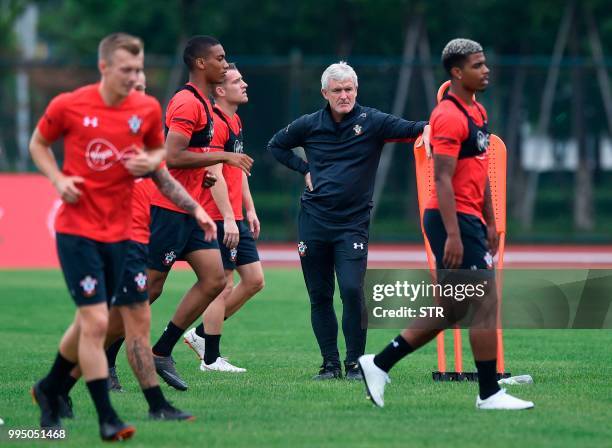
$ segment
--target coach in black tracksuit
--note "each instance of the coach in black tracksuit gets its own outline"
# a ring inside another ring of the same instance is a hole
[[[336,273],[343,305],[342,326],[347,348],[345,366],[347,379],[362,378],[355,362],[365,351],[366,331],[360,322],[365,309],[363,284],[367,263],[369,224],[375,177],[383,145],[387,141],[410,141],[423,132],[428,122],[412,122],[356,104],[357,76],[348,64],[342,62],[329,66],[322,75],[322,93],[329,105],[312,114],[302,116],[273,136],[267,147],[277,160],[289,168],[304,174],[307,186],[301,198],[298,251],[311,304],[311,316],[312,324],[323,358],[321,370],[315,379],[341,378],[340,360],[337,344],[338,323],[333,308],[334,268]],[[308,161],[304,161],[290,150],[296,147],[303,147]]]

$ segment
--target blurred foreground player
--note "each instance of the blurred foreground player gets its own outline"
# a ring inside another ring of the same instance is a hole
[[[451,326],[464,317],[471,306],[473,313],[473,319],[470,330],[470,341],[478,373],[479,391],[476,401],[477,409],[517,410],[534,408],[534,404],[511,396],[498,386],[496,369],[497,341],[496,333],[497,317],[497,302],[493,257],[499,247],[488,177],[488,156],[489,136],[486,111],[474,98],[475,93],[487,89],[489,72],[482,47],[476,42],[466,39],[454,39],[447,44],[442,53],[442,62],[451,79],[451,88],[431,114],[431,143],[433,147],[435,187],[423,217],[426,235],[436,259],[437,277],[440,284],[451,280],[452,276],[486,280],[489,287],[483,299],[474,299],[469,303],[446,299],[443,319],[420,319],[399,335],[378,355],[363,355],[359,360],[369,398],[378,406],[384,406],[384,388],[389,381],[388,372],[401,359],[432,340],[442,330]],[[450,271],[455,269],[464,270],[464,274]]]
[[[226,281],[224,290],[207,308],[203,316],[203,323],[185,333],[184,340],[196,353],[201,360],[200,369],[205,372],[214,371],[233,373],[241,373],[247,371],[230,363],[220,352],[220,342],[224,321],[235,313],[264,286],[264,274],[255,243],[260,233],[260,224],[250,191],[246,174],[238,168],[224,164],[212,166],[209,170],[219,179],[210,189],[203,190],[201,203],[209,215],[216,221],[218,232],[218,242],[220,247]],[[242,124],[237,112],[239,106],[248,102],[247,84],[234,64],[230,64],[222,83],[214,87],[213,94],[215,101],[214,135],[210,148],[211,152],[223,151],[233,153],[244,153]],[[234,271],[238,272],[241,281],[235,286],[233,281]],[[242,214],[244,203],[246,214]]]
[[[56,359],[49,373],[33,387],[32,393],[41,410],[41,428],[61,428],[58,412],[58,393],[75,365],[79,364],[98,415],[101,437],[105,440],[120,440],[133,436],[135,428],[122,422],[111,405],[107,388],[108,370],[103,347],[109,319],[108,305],[113,298],[121,278],[130,234],[131,217],[130,210],[134,178],[151,173],[159,166],[165,155],[159,103],[153,98],[132,91],[139,72],[143,70],[144,55],[142,40],[123,33],[108,35],[100,42],[98,56],[101,81],[58,96],[51,101],[32,136],[29,149],[39,170],[50,179],[64,202],[57,216],[55,224],[58,255],[69,291],[77,306],[76,316],[61,340]],[[60,137],[64,137],[64,163],[61,172],[49,146]]]
[[[165,166],[161,166],[148,178],[137,179],[133,189],[131,234],[121,281],[116,295],[112,301],[107,336],[107,344],[125,334],[126,350],[129,363],[138,381],[149,407],[149,417],[156,420],[192,420],[193,416],[174,407],[165,398],[160,388],[153,361],[150,342],[150,330],[151,314],[148,298],[146,269],[149,235],[150,197],[156,187],[173,202],[193,215],[209,239],[216,238],[216,229],[213,221],[170,174]],[[68,393],[81,372],[73,371],[60,397],[60,417],[72,417],[73,413]],[[112,390],[121,390],[115,370],[115,357],[109,357],[109,384]],[[141,71],[134,89],[144,94],[145,76]]]

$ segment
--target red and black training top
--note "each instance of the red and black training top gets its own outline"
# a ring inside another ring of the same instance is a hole
[[[482,105],[474,100],[470,106],[455,95],[448,92],[432,112],[430,121],[431,127],[431,140],[434,154],[450,156],[458,159],[452,181],[455,196],[457,212],[475,215],[483,221],[484,194],[488,173],[488,158],[489,136],[486,111]],[[433,209],[438,209],[439,205],[435,185],[426,208]]]

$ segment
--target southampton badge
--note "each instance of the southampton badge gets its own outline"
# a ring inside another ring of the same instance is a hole
[[[174,251],[171,251],[165,254],[163,263],[165,266],[169,266],[175,261],[177,256],[176,255]]]
[[[147,287],[147,279],[146,275],[142,272],[139,272],[137,276],[133,278],[136,284],[136,288],[138,292],[142,292],[146,291]]]
[[[230,250],[230,260],[235,263],[237,259],[237,250],[238,249],[234,248]]]
[[[139,131],[143,120],[136,115],[132,115],[130,119],[128,120],[128,124],[131,132],[134,134],[138,134]]]
[[[362,127],[360,125],[356,124],[353,128],[355,135],[360,135],[362,132]]]
[[[84,296],[89,298],[94,296],[96,294],[96,290],[97,280],[91,276],[87,275],[86,277],[81,280],[80,285],[82,287]]]
[[[298,245],[298,252],[300,257],[304,257],[306,255],[307,245],[302,241],[300,241]]]

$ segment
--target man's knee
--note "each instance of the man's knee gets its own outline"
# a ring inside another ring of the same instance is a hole
[[[264,288],[265,282],[263,274],[258,274],[247,278],[243,280],[245,283],[245,287],[250,295],[251,296],[256,294]]]
[[[165,282],[165,277],[159,276],[150,276],[148,283],[148,290],[149,302],[152,303],[159,297],[160,297],[163,291],[163,287]]]
[[[216,297],[222,293],[226,287],[226,279],[224,274],[221,270],[221,272],[212,274],[207,279],[198,281],[199,286],[202,291],[208,295]]]
[[[344,305],[355,305],[360,306],[364,302],[363,295],[363,291],[359,285],[346,285],[340,288],[340,294]]]
[[[93,315],[88,316],[81,321],[80,330],[80,336],[83,338],[100,340],[104,340],[106,336],[108,328],[108,315],[100,313],[99,314]]]

